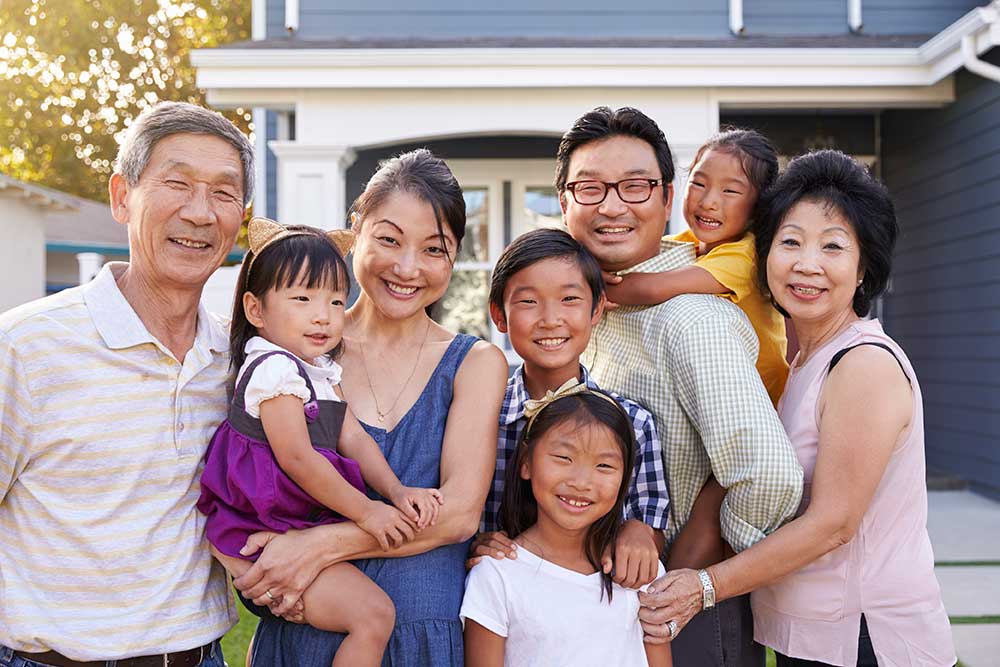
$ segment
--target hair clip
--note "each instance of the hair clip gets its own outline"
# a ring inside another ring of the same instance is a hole
[[[544,396],[539,399],[529,399],[524,402],[524,415],[529,419],[525,429],[526,438],[537,415],[547,406],[559,399],[580,394],[591,394],[602,398],[617,406],[619,405],[613,398],[602,392],[592,390],[576,378],[572,378],[555,390],[547,390]]]

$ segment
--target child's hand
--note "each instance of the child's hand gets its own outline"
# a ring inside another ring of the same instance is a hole
[[[502,531],[479,533],[475,538],[470,546],[470,557],[466,562],[466,568],[470,569],[486,556],[496,559],[502,559],[507,558],[516,559],[516,553],[517,545]]]
[[[659,559],[659,551],[653,536],[653,529],[640,521],[631,518],[623,526],[615,543],[615,558],[612,563],[610,548],[606,550],[602,558],[602,570],[608,574],[613,573],[613,580],[624,588],[637,589],[653,581],[658,573]]]
[[[392,496],[390,500],[410,521],[415,523],[418,530],[421,530],[429,525],[434,525],[439,512],[439,508],[443,503],[443,496],[438,489],[401,486]]]
[[[661,303],[667,298],[665,294],[661,294],[660,274],[652,273],[632,273],[621,276],[610,274],[605,274],[606,290],[606,297],[608,301],[613,303],[615,307],[623,305],[652,305]],[[611,275],[611,280],[606,276]]]
[[[394,507],[378,501],[371,501],[368,513],[357,525],[376,539],[383,550],[387,551],[392,547],[398,547],[413,539],[415,535],[415,525],[404,514]]]
[[[613,273],[602,270],[602,275],[605,285],[605,312],[619,308],[619,304],[611,295],[611,288],[618,285],[622,282],[623,277]]]

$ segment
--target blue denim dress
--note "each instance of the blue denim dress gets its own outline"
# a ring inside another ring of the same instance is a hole
[[[396,606],[396,624],[382,663],[384,667],[462,667],[464,661],[462,631],[459,615],[464,590],[466,558],[469,542],[440,547],[425,553],[403,558],[382,558],[354,561],[355,565],[387,593]],[[478,338],[458,333],[451,343],[414,405],[391,432],[365,424],[364,428],[379,445],[390,466],[405,486],[439,488],[441,453],[447,416],[452,401],[454,378],[467,353]],[[320,631],[306,625],[291,624],[264,613],[254,637],[252,667],[328,667],[345,635]]]

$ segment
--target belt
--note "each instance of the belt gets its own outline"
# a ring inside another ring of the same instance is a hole
[[[212,643],[199,647],[183,651],[166,654],[151,655],[120,659],[113,661],[115,667],[196,667],[207,657],[211,655]],[[14,654],[24,659],[56,667],[105,667],[110,661],[77,661],[66,657],[54,651],[49,651],[41,653],[30,653],[14,650]]]

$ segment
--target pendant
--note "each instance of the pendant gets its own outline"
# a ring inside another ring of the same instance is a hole
[[[378,420],[380,422],[384,422],[384,414],[380,412],[377,412]]]

